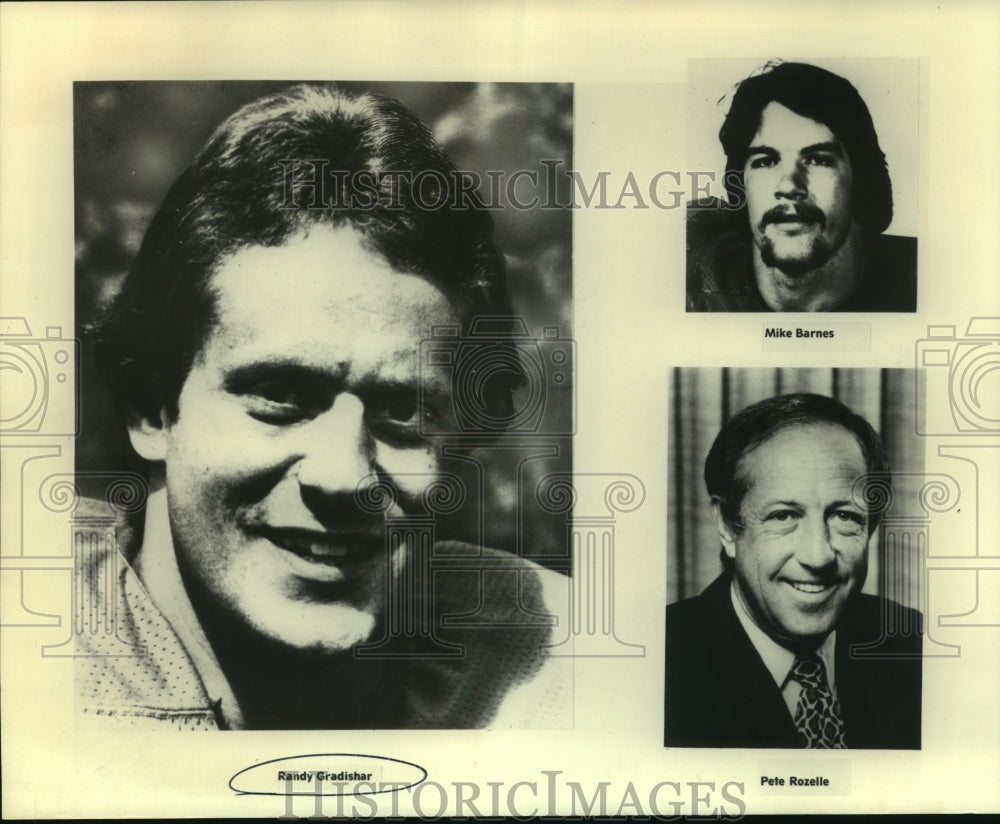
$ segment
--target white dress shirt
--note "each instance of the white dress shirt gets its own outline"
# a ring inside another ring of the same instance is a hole
[[[794,720],[802,685],[790,676],[796,657],[795,653],[778,644],[756,624],[738,594],[734,582],[731,588],[731,596],[736,614],[744,630],[781,692],[790,714]],[[834,653],[836,640],[835,630],[827,636],[815,652],[823,664],[828,684],[835,701],[837,697],[835,676]]]

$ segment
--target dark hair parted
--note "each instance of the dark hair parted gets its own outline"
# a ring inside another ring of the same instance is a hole
[[[880,437],[866,420],[835,399],[817,394],[799,393],[771,397],[745,408],[726,421],[713,443],[705,463],[704,476],[708,493],[713,500],[718,502],[722,518],[735,534],[740,535],[744,527],[740,513],[742,500],[748,489],[748,481],[742,470],[742,461],[748,453],[782,431],[795,426],[817,424],[841,427],[851,433],[860,445],[868,473],[889,473],[888,458]],[[869,508],[868,521],[869,534],[875,530],[882,513]]]
[[[346,226],[358,232],[365,247],[402,273],[416,274],[437,285],[449,298],[466,328],[477,315],[511,315],[502,258],[493,242],[493,219],[471,192],[463,189],[461,202],[440,199],[444,186],[460,188],[461,175],[438,146],[424,122],[397,100],[373,94],[354,96],[329,85],[299,85],[246,104],[221,124],[189,168],[173,184],[150,224],[133,265],[109,313],[96,332],[95,355],[120,412],[130,408],[154,416],[162,407],[174,418],[181,388],[216,316],[211,277],[221,263],[240,248],[253,245],[278,246],[313,225]],[[421,181],[420,188],[400,184],[400,173]],[[498,403],[510,403],[510,390],[503,390]]]
[[[891,183],[884,153],[880,147],[870,112],[857,90],[849,81],[824,69],[801,63],[779,63],[763,73],[746,78],[739,83],[719,135],[726,158],[726,188],[732,204],[743,203],[743,174],[751,142],[760,127],[763,109],[771,102],[779,103],[795,113],[826,125],[843,145],[851,161],[854,183],[852,212],[859,225],[871,234],[882,234],[892,221],[893,207]]]

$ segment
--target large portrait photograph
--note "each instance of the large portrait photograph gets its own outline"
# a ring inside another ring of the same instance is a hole
[[[77,589],[113,618],[114,633],[91,628],[76,638],[78,709],[92,722],[172,728],[282,729],[522,727],[565,723],[571,692],[565,660],[549,657],[571,573],[564,514],[543,510],[536,491],[548,475],[568,476],[572,467],[573,361],[569,220],[566,211],[543,210],[539,193],[554,199],[572,159],[572,87],[560,84],[255,82],[83,82],[74,85],[77,334],[83,345],[75,518],[113,516],[118,551],[86,542]]]

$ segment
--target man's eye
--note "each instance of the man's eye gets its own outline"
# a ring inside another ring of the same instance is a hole
[[[275,381],[269,381],[256,384],[250,388],[246,394],[275,404],[284,405],[294,404],[296,397],[296,390],[291,386],[283,382]]]
[[[813,155],[806,158],[806,163],[809,165],[824,167],[834,167],[838,161],[833,156],[825,155]]]
[[[309,392],[294,382],[280,380],[259,381],[247,387],[240,393],[243,397],[250,415],[265,422],[280,424],[291,423],[313,417],[319,410],[320,401],[311,397]]]
[[[388,443],[403,446],[424,442],[423,424],[433,419],[433,411],[422,407],[415,396],[388,399],[369,405],[367,413],[369,428],[375,437]]]
[[[796,514],[793,510],[780,510],[772,513],[768,516],[768,520],[780,522],[788,522],[794,519]]]
[[[847,510],[838,510],[833,513],[833,519],[843,524],[856,525],[864,525],[865,521],[865,517],[859,513]]]
[[[414,401],[406,400],[404,401],[397,401],[386,405],[383,412],[385,418],[395,423],[408,424],[414,424],[418,422],[418,404]]]

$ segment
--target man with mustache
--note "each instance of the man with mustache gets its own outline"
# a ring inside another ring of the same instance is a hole
[[[566,578],[516,555],[452,542],[431,544],[426,522],[444,482],[439,433],[457,432],[451,367],[420,361],[420,345],[441,325],[467,333],[477,316],[511,316],[502,258],[493,241],[493,219],[469,194],[427,209],[418,196],[437,203],[432,184],[456,180],[456,170],[417,117],[392,97],[349,94],[325,85],[300,85],[248,103],[225,121],[166,195],[96,341],[95,352],[151,491],[144,512],[120,526],[117,538],[125,562],[105,551],[79,587],[117,575],[115,634],[86,634],[79,660],[79,708],[93,721],[159,729],[283,729],[450,728],[543,725],[567,703],[563,674],[544,653]],[[509,368],[480,388],[491,421],[509,420],[516,377]],[[424,175],[419,192],[404,183]]]
[[[688,204],[687,311],[813,312],[838,311],[916,311],[916,240],[882,234],[893,219],[892,190],[885,159],[867,106],[848,80],[808,64],[782,63],[740,82],[719,135],[726,157],[726,202],[709,198]]]
[[[888,473],[888,462],[880,438],[865,420],[831,398],[810,393],[772,397],[744,409],[725,422],[707,457],[704,475],[722,548],[723,572],[702,594],[668,606],[666,632],[665,745],[683,747],[736,747],[916,749],[920,748],[921,656],[920,614],[888,600],[860,593],[866,577],[869,539],[878,524],[878,516],[861,504],[858,480],[866,473]]]

